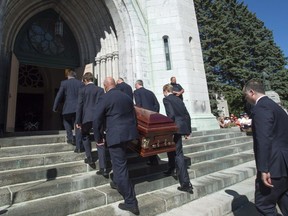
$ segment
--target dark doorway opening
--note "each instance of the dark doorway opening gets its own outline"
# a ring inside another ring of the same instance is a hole
[[[15,127],[15,131],[31,131],[42,130],[43,118],[42,119],[43,113],[42,115],[43,103],[43,95],[41,94],[34,94],[18,93],[17,96],[16,116]]]

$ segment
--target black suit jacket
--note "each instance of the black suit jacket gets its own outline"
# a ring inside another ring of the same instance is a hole
[[[163,97],[163,101],[165,108],[167,116],[173,120],[176,124],[178,128],[178,129],[177,133],[180,134],[185,135],[189,135],[191,132],[191,119],[189,114],[187,110],[183,101],[178,97],[172,94],[171,94],[164,98]]]
[[[136,117],[133,101],[128,95],[115,88],[113,88],[106,93],[101,96],[97,104],[97,110],[94,116],[94,136],[96,141],[101,140],[101,127],[105,122],[106,139],[108,147],[109,146],[136,139],[138,138],[137,122]]]
[[[131,86],[124,82],[121,83],[116,85],[116,88],[125,93],[133,100],[133,91]]]
[[[65,100],[63,108],[62,113],[63,114],[77,113],[76,112],[78,96],[79,89],[84,85],[81,81],[76,79],[77,78],[71,78],[60,82],[62,83],[61,84],[59,90],[56,95],[53,107],[53,111],[56,111],[60,103],[64,98]]]
[[[79,124],[83,124],[87,122],[92,122],[93,120],[93,116],[96,111],[97,105],[96,105],[101,95],[104,94],[104,89],[95,85],[96,84],[90,83],[80,89],[79,92],[77,108],[76,117],[76,123]]]
[[[145,87],[140,87],[142,88],[137,89],[134,91],[134,95],[136,106],[142,107],[142,108],[150,110],[155,112],[159,112],[160,108],[159,103],[155,95],[152,91],[149,90],[144,88]]]
[[[288,176],[288,130],[287,132],[288,124],[288,116],[284,110],[277,104],[272,100],[266,96],[262,97],[259,100],[252,110],[252,128],[254,144],[254,150],[257,170],[261,172],[270,172],[271,177],[275,178],[279,177]]]

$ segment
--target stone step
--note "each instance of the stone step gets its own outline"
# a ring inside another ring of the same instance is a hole
[[[2,138],[0,139],[1,145],[0,158],[8,157],[12,157],[25,155],[44,154],[55,152],[62,152],[74,150],[75,147],[66,143],[64,135],[46,135],[44,136],[22,137],[16,137]],[[219,133],[211,135],[203,136],[202,133],[198,133],[198,136],[193,137],[183,141],[183,146],[193,144],[216,141],[214,143],[218,143],[217,141],[222,140],[227,140],[219,143],[220,145],[229,144],[226,142],[233,142],[234,138],[238,137],[239,140],[244,139],[248,139],[242,132],[232,133],[234,132],[223,133],[220,129]]]
[[[252,151],[248,151],[248,152],[239,153],[234,155],[230,155],[222,158],[219,158],[205,162],[200,163],[196,164],[192,164],[189,170],[188,171],[193,173],[194,177],[196,178],[210,173],[215,172],[229,168],[243,163],[254,160],[254,155]]]
[[[244,164],[221,171],[210,174],[196,179],[192,179],[192,183],[194,187],[194,193],[193,195],[183,192],[177,190],[178,182],[170,182],[170,186],[166,186],[152,191],[147,190],[147,185],[154,185],[154,181],[137,183],[135,185],[135,189],[139,204],[141,215],[156,215],[167,211],[207,195],[244,180],[255,175],[255,166],[253,162],[249,162]],[[2,215],[8,215],[21,216],[25,211],[25,215],[39,215],[43,216],[50,215],[55,215],[59,216],[64,215],[81,215],[85,216],[110,215],[130,215],[126,212],[122,211],[117,207],[119,202],[123,200],[116,190],[111,189],[108,184],[96,187],[58,195],[32,201],[25,203],[14,204],[7,208],[5,213]],[[165,177],[168,179],[173,177]]]
[[[105,190],[110,188],[109,184],[109,179],[106,179],[101,176],[98,176],[90,172],[86,174],[80,174],[68,177],[65,177],[49,181],[43,181],[34,182],[23,185],[18,185],[1,188],[0,192],[3,198],[2,203],[8,205],[12,199],[14,203],[20,203],[37,199],[46,198],[68,192],[88,189],[91,187],[98,187],[101,185],[106,188]],[[176,184],[177,182],[173,177],[165,177],[162,172],[164,169],[160,170],[160,172],[149,172],[152,167],[146,166],[141,168],[129,167],[132,168],[129,172],[131,178],[138,188],[137,190],[137,194],[147,193],[147,192],[161,189],[167,187],[172,184]],[[203,163],[199,165],[196,164],[191,166],[188,170],[191,179],[198,177],[202,174],[205,175],[205,174],[221,170],[229,167],[232,165],[237,165],[241,162],[246,162],[254,158],[250,158],[246,157],[246,153],[238,154],[222,158],[220,166],[219,158],[211,162],[207,162],[206,166],[203,166]],[[115,200],[114,192],[109,199]],[[143,175],[139,177],[139,171]],[[12,198],[10,192],[13,192]],[[206,167],[205,172],[202,170]]]
[[[7,197],[5,203],[8,204],[10,199],[14,197],[14,203],[16,203],[44,197],[47,196],[59,194],[65,192],[74,191],[90,187],[94,187],[98,186],[102,184],[107,184],[111,181],[101,176],[95,175],[95,171],[91,171],[87,173],[81,173],[68,176],[59,177],[51,181],[43,180],[28,182],[25,184],[20,184],[12,185],[0,188],[0,194],[4,195],[5,194],[7,195],[11,192],[18,195],[11,197]],[[150,167],[145,164],[142,165],[142,168],[138,163],[137,166],[129,166],[129,174],[131,178],[140,179],[145,178],[145,179],[149,178],[151,179],[154,177],[147,177],[150,176],[160,175],[159,179],[163,177],[162,173],[167,167],[167,163],[161,164],[158,167],[154,166]]]
[[[190,143],[185,143],[183,146],[183,150],[184,154],[193,152],[204,151],[218,148],[231,146],[242,143],[248,142],[252,142],[252,139],[253,138],[245,136],[247,137],[238,137],[231,139],[232,138],[226,139],[222,139],[214,141],[205,142],[197,143],[198,144]]]
[[[241,130],[237,127],[234,127],[230,128],[221,128],[213,130],[201,131],[192,131],[192,135],[193,137],[196,136],[203,136],[212,135],[224,133],[228,133],[232,132],[235,133],[239,133],[240,131]],[[240,132],[244,134],[246,133]]]
[[[224,148],[211,149],[204,151],[193,153],[185,153],[185,156],[191,158],[191,164],[201,163],[202,162],[226,156],[233,154],[239,153],[244,151],[251,150],[252,148],[252,146],[250,142],[245,142],[247,143],[243,143],[236,145],[231,146]]]
[[[34,155],[51,153],[58,152],[64,152],[71,151],[75,149],[75,146],[69,145],[71,144],[57,143],[50,143],[48,144],[42,144],[22,146],[11,147],[7,147],[1,148],[0,154],[0,158],[9,157],[21,156],[28,155]]]
[[[5,147],[25,146],[30,145],[35,145],[53,143],[66,143],[67,139],[66,139],[64,131],[57,131],[53,133],[53,131],[51,132],[47,131],[42,133],[47,134],[51,134],[49,135],[39,135],[42,134],[41,132],[37,133],[32,133],[26,132],[20,133],[16,133],[14,134],[18,136],[14,136],[10,135],[9,137],[0,138],[0,145],[2,148]],[[210,136],[224,134],[231,133],[235,135],[236,136],[246,136],[246,134],[242,132],[241,131],[240,133],[238,128],[229,128],[225,129],[221,129],[206,131],[195,131],[192,133],[192,137],[206,136]]]
[[[221,134],[218,140],[198,142],[196,143],[192,141],[197,138],[184,139],[183,142],[183,153],[185,154],[189,153],[194,152],[204,151],[217,148],[225,147],[234,145],[247,142],[252,142],[252,137],[247,136],[243,136],[231,138],[224,138],[226,137],[222,135]],[[161,158],[166,158],[167,156],[166,152],[161,154],[159,154],[157,155]],[[223,138],[224,139],[219,139],[221,138]]]
[[[44,139],[52,141],[45,144],[41,139],[42,136],[36,136],[38,141],[34,140],[31,144],[21,145],[21,139],[26,140],[27,137],[17,137],[16,141],[5,142],[6,147],[2,147],[0,151],[0,179],[0,206],[11,205],[10,209],[10,213],[15,206],[24,206],[39,202],[54,197],[64,197],[67,193],[69,197],[63,199],[74,201],[74,194],[80,198],[84,190],[84,197],[90,194],[90,190],[104,192],[106,203],[111,203],[122,199],[119,194],[110,188],[109,183],[109,179],[94,174],[96,172],[83,163],[84,154],[76,154],[72,151],[75,147],[65,143],[65,137],[63,135],[45,135]],[[191,179],[205,175],[249,161],[253,160],[255,156],[251,153],[252,143],[252,138],[246,136],[246,134],[234,129],[222,130],[222,129],[208,132],[200,131],[193,132],[193,137],[183,141],[184,150],[186,157],[187,164],[191,165],[188,171]],[[165,177],[162,172],[167,168],[167,154],[159,154],[161,159],[160,165],[151,167],[146,165],[147,158],[139,158],[137,153],[132,153],[129,157],[129,174],[136,186],[136,191],[139,196],[148,192],[152,193],[156,190],[161,190],[179,182],[171,177]],[[41,215],[38,211],[34,214],[30,210],[28,215]],[[83,211],[94,207],[87,207],[83,207]],[[0,144],[2,139],[8,139],[11,137],[0,139]],[[7,155],[3,158],[1,153]],[[224,160],[219,160],[220,156]],[[63,138],[57,141],[59,137]]]
[[[103,177],[95,175],[95,172],[89,172],[84,174],[82,173],[76,175],[72,175],[58,178],[54,180],[46,181],[48,180],[40,180],[36,182],[30,182],[26,184],[21,184],[13,186],[5,187],[0,188],[0,194],[2,194],[2,200],[1,204],[9,205],[12,199],[13,204],[20,203],[52,196],[57,195],[64,193],[86,189],[91,187],[95,187],[101,185],[107,184],[111,181]],[[10,193],[14,194],[11,197]],[[6,197],[4,200],[4,196]]]
[[[194,187],[194,194],[191,195],[184,192],[180,192],[176,189],[178,185],[173,185],[160,190],[153,191],[152,193],[147,193],[137,196],[139,204],[140,215],[154,216],[155,215],[161,216],[170,215],[193,215],[198,216],[211,215],[220,216],[226,210],[230,208],[222,205],[220,210],[216,212],[215,209],[211,209],[210,206],[215,203],[217,204],[223,201],[220,196],[219,198],[213,200],[213,203],[205,202],[198,202],[199,199],[220,190],[225,190],[225,188],[230,188],[237,183],[248,180],[253,189],[251,178],[256,175],[255,162],[248,162],[220,172],[213,173],[196,179],[191,180]],[[76,213],[68,214],[71,216],[90,216],[113,215],[121,215],[125,216],[130,214],[119,209],[117,205],[121,202],[117,202],[101,207],[96,207],[96,208]],[[185,209],[185,211],[174,209],[186,203],[189,203]],[[250,198],[252,195],[251,190],[244,186],[241,187],[247,192]],[[196,207],[196,215],[193,208],[190,208],[190,206]],[[197,213],[197,207],[204,211],[198,212]],[[193,205],[194,201],[196,205]]]
[[[54,165],[49,165],[37,167],[30,168],[16,169],[18,170],[1,171],[0,174],[1,176],[0,187],[11,185],[28,182],[32,181],[36,181],[45,179],[48,180],[51,178],[56,178],[62,176],[88,172],[92,169],[87,165],[86,165],[82,162],[66,162],[66,163]]]
[[[0,174],[6,179],[0,183],[0,187],[12,184],[22,183],[30,181],[36,181],[41,179],[41,176],[47,177],[47,170],[56,169],[58,173],[57,174],[59,177],[64,175],[69,171],[62,172],[64,164],[71,162],[75,162],[74,165],[78,160],[77,166],[76,170],[73,165],[68,168],[76,171],[85,170],[88,168],[83,164],[84,154],[76,154],[73,152],[66,152],[64,153],[59,153],[27,156],[23,156],[16,158],[4,158],[0,159],[1,164],[0,167]],[[192,153],[185,150],[186,156],[192,159],[187,165],[193,164],[236,153],[240,151],[238,145],[229,145],[228,148],[220,148],[212,150],[209,147],[209,150],[196,153]],[[132,177],[136,177],[139,175],[147,174],[151,173],[151,169],[142,169],[142,164],[138,162],[145,162],[147,159],[140,158],[132,155],[131,159],[132,161],[128,160],[130,164],[135,164],[137,158],[137,164],[140,164],[141,166],[137,171],[135,167]],[[239,145],[246,150],[252,148],[252,144],[251,146],[250,143],[246,143]],[[165,169],[166,165],[165,166],[159,166],[157,170]],[[43,173],[38,175],[32,174],[28,174],[29,172],[36,173]],[[71,171],[68,175],[76,174]],[[54,146],[58,151],[58,144]],[[60,163],[59,169],[58,167],[58,163]],[[161,165],[164,163],[159,163]],[[33,169],[28,169],[33,167]]]
[[[0,145],[2,148],[5,147],[21,146],[34,145],[44,144],[51,143],[66,143],[67,140],[66,139],[65,135],[61,134],[56,134],[58,135],[44,135],[30,136],[26,136],[12,137],[0,138]]]
[[[72,151],[76,147],[66,144],[61,143],[53,144],[47,144],[35,145],[12,147],[5,147],[1,149],[0,154],[1,157],[0,162],[0,170],[7,170],[15,168],[25,168],[31,166],[47,165],[78,160],[82,160],[85,156],[79,156],[85,154],[75,155]],[[183,149],[185,155],[189,153],[208,150],[214,148],[218,148],[226,146],[230,146],[235,144],[242,143],[247,141],[251,141],[251,137],[244,136],[242,137],[237,137],[233,139],[227,139],[207,142],[205,143],[191,144],[191,138],[189,141],[185,140],[186,142]],[[159,158],[166,158],[168,154],[159,154]],[[97,159],[97,152],[93,152],[96,156]],[[9,159],[6,158],[9,157]]]
[[[255,175],[241,182],[231,186],[225,188],[221,190],[198,199],[181,206],[160,214],[157,214],[157,216],[163,216],[186,215],[191,215],[191,211],[194,216],[209,216],[207,215],[224,216],[246,216],[244,215],[252,216],[256,216],[260,214],[258,214],[254,204],[253,204],[255,188]]]
[[[77,154],[70,150],[68,151],[70,152],[61,152],[53,153],[41,154],[31,155],[15,156],[7,158],[0,158],[0,171],[5,171],[9,170],[25,168],[32,167],[42,166],[55,164],[68,162],[75,161],[84,161],[85,155],[84,153]]]
[[[230,132],[232,133],[224,133],[208,135],[198,136],[194,136],[187,138],[189,139],[183,140],[183,144],[184,146],[187,142],[190,143],[194,144],[208,142],[222,140],[229,139],[233,139],[237,137],[247,137],[244,133],[240,132],[234,132],[236,133]]]

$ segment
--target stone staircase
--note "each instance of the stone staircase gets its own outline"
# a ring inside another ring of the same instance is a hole
[[[73,153],[74,147],[66,143],[64,133],[54,135],[41,135],[0,138],[0,214],[17,216],[30,215],[52,216],[73,215],[105,215],[129,215],[129,213],[118,209],[118,203],[123,200],[117,191],[110,188],[110,179],[95,175],[95,171],[82,161],[85,157],[84,153],[79,154]],[[159,166],[146,166],[146,158],[140,158],[135,152],[130,152],[128,160],[129,174],[135,186],[141,215],[157,215],[237,183],[255,175],[255,168],[253,164],[252,138],[236,128],[207,131],[193,131],[193,137],[183,141],[184,152],[189,169],[188,170],[194,189],[193,195],[176,190],[179,182],[172,177],[165,177],[162,172],[167,169],[167,154],[159,154],[160,162]],[[96,150],[93,155],[97,158]]]

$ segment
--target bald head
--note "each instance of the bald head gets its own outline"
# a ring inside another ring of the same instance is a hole
[[[113,77],[106,77],[103,84],[104,84],[105,91],[107,92],[111,89],[116,87],[116,85],[115,81]]]

